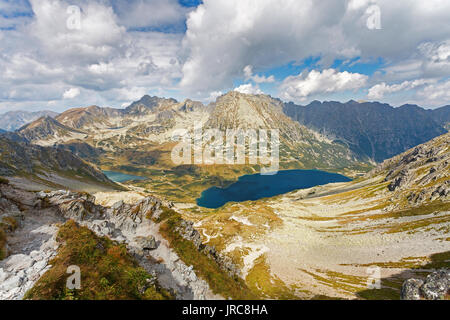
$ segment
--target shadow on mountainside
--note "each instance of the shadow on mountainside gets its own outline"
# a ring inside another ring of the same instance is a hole
[[[357,295],[360,298],[370,300],[399,300],[400,298],[401,289],[403,282],[410,278],[425,279],[427,275],[437,270],[450,267],[450,251],[439,253],[437,253],[430,256],[431,261],[423,266],[419,266],[409,269],[397,274],[381,279],[381,289],[368,289],[358,292]]]

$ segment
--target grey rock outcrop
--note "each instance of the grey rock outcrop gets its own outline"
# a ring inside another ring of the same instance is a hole
[[[230,277],[241,277],[242,273],[239,267],[236,266],[231,259],[231,258],[218,252],[214,246],[204,245],[203,246],[200,234],[193,226],[193,222],[181,220],[180,225],[176,229],[178,233],[185,239],[192,242],[198,250],[204,253],[216,262],[222,270],[226,271]]]
[[[410,279],[404,282],[402,287],[401,294],[401,300],[439,300],[445,298],[445,296],[449,294],[450,288],[450,270],[445,269],[434,272],[430,274],[426,277],[425,281],[418,279]]]
[[[425,283],[421,280],[417,279],[409,279],[403,283],[401,293],[401,299],[404,300],[419,300],[421,299],[420,292],[420,287]]]

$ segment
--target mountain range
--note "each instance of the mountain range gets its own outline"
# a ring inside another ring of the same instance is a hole
[[[357,154],[368,157],[378,162],[394,156],[408,149],[445,133],[450,123],[450,105],[432,110],[426,110],[415,105],[406,105],[396,108],[389,105],[376,102],[362,102],[350,101],[346,103],[334,102],[323,102],[315,101],[306,106],[301,106],[290,103],[284,104],[284,110],[287,115],[308,127],[316,130],[329,138],[340,142],[346,145]]]
[[[341,144],[350,149],[354,157],[363,161],[370,160],[380,162],[446,132],[450,129],[450,105],[431,110],[424,109],[416,105],[404,105],[397,108],[378,102],[361,102],[351,101],[344,103],[329,101],[322,102],[314,101],[306,106],[297,105],[293,103],[284,103],[277,99],[262,95],[251,96],[230,92],[206,106],[199,102],[188,100],[181,103],[174,99],[145,96],[124,109],[104,108],[96,106],[70,109],[60,114],[48,111],[30,113],[26,112],[8,112],[0,117],[0,128],[9,131],[17,129],[27,139],[48,145],[57,142],[82,139],[84,134],[98,130],[106,130],[114,128],[117,132],[119,127],[136,136],[140,135],[166,133],[187,119],[200,122],[210,127],[229,128],[239,126],[251,128],[277,126],[292,139],[306,139],[304,127],[336,144]],[[294,129],[293,124],[288,117],[304,126]],[[112,143],[100,140],[99,145]],[[232,107],[233,100],[241,101]],[[37,123],[29,124],[37,119]],[[299,135],[299,130],[304,132]]]
[[[292,168],[341,170],[358,171],[369,167],[369,158],[360,156],[354,153],[343,144],[331,141],[317,132],[306,127],[291,119],[283,113],[283,104],[278,100],[265,95],[248,95],[236,92],[231,92],[218,98],[216,102],[206,106],[199,102],[188,100],[181,102],[171,99],[146,96],[124,109],[101,108],[97,106],[70,109],[53,118],[43,117],[19,129],[17,133],[29,141],[42,146],[72,144],[71,149],[73,150],[85,143],[98,150],[103,154],[101,163],[105,164],[113,159],[116,164],[121,163],[145,170],[151,167],[159,169],[174,169],[170,157],[170,151],[173,146],[172,136],[176,129],[194,130],[194,124],[207,128],[230,129],[280,129],[280,167],[284,169]],[[257,165],[246,165],[239,171],[252,169],[249,173],[258,171]],[[83,155],[83,151],[77,154]]]

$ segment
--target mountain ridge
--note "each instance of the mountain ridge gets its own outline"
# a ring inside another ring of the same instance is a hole
[[[284,112],[293,119],[306,126],[317,130],[332,139],[342,141],[358,154],[365,155],[379,162],[405,151],[410,148],[430,140],[447,132],[444,126],[445,119],[450,116],[450,108],[445,107],[435,110],[426,110],[418,106],[406,105],[396,108],[389,105],[377,102],[365,102],[361,103],[350,101],[346,103],[313,101],[308,106],[300,106],[293,103],[284,103]],[[440,118],[442,122],[437,122],[434,118]],[[444,115],[431,116],[435,114],[441,113]]]

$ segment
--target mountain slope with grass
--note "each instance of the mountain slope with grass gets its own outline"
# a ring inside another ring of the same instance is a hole
[[[59,147],[43,147],[32,144],[22,140],[14,141],[5,137],[0,137],[0,175],[18,183],[23,184],[35,189],[44,188],[48,189],[63,188],[78,190],[93,190],[96,188],[107,190],[121,189],[122,188],[109,180],[103,173],[75,155],[71,152]]]
[[[271,198],[239,203],[230,203],[219,209],[185,208],[185,215],[194,222],[197,229],[201,230],[202,240],[217,247],[219,251],[228,255],[242,268],[247,286],[258,289],[267,298],[293,297],[302,298],[317,298],[321,297],[371,299],[399,299],[403,281],[412,277],[422,278],[437,268],[447,267],[450,256],[450,134],[447,133],[384,162],[366,176],[347,183],[331,184],[297,191]],[[369,267],[380,267],[382,289],[367,289]]]
[[[66,126],[62,124],[56,120],[50,117],[46,116],[39,119],[31,123],[26,125],[18,130],[17,133],[26,139],[31,142],[37,144],[44,146],[52,145],[58,142],[62,142],[69,141],[75,139],[83,139],[87,136],[83,132],[73,128]]]

